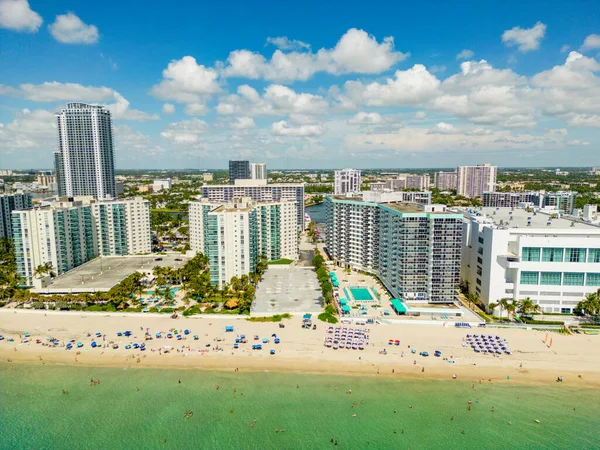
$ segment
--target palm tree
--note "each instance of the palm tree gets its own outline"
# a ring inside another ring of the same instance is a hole
[[[502,317],[502,312],[503,310],[507,310],[509,303],[508,304],[508,299],[504,298],[503,298],[498,301],[498,305],[500,308],[500,317]]]
[[[514,300],[507,304],[506,308],[509,320],[511,317],[511,315],[514,316],[517,306],[517,304]]]
[[[539,305],[535,303],[528,297],[525,298],[518,303],[518,309],[522,316],[531,317],[535,313],[540,311]]]
[[[488,308],[489,314],[493,314],[494,310],[498,305],[498,303],[493,303],[493,302],[488,304]]]

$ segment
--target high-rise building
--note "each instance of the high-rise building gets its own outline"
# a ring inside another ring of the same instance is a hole
[[[376,275],[396,299],[437,303],[446,303],[454,301],[460,280],[461,253],[463,230],[463,218],[461,214],[446,211],[444,205],[419,205],[395,202],[379,203],[364,201],[357,197],[332,196],[326,198],[326,240],[329,253],[336,264],[370,272]]]
[[[445,172],[441,171],[435,173],[434,179],[434,183],[435,187],[441,191],[456,190],[457,188],[457,172]]]
[[[99,254],[105,256],[115,256],[150,253],[152,249],[151,245],[150,202],[141,197],[95,202],[91,202],[92,212],[96,223],[98,250]]]
[[[53,183],[56,183],[56,178],[51,171],[42,171],[37,173],[37,182],[41,185],[45,187],[51,187]]]
[[[12,239],[12,222],[11,215],[13,211],[32,209],[32,195],[28,193],[16,193],[14,194],[4,194],[0,195],[0,238],[5,238]]]
[[[297,222],[298,230],[302,230],[304,225],[304,185],[299,183],[291,183],[267,184],[267,180],[237,180],[235,185],[205,185],[201,187],[201,197],[206,198],[211,201],[218,202],[228,202],[235,198],[250,197],[253,201],[262,202],[266,202],[288,200],[294,201],[297,213]]]
[[[234,199],[225,203],[212,202],[207,199],[190,203],[189,212],[190,246],[192,250],[205,254],[209,260],[211,283],[220,286],[230,281],[233,276],[239,277],[254,271],[260,255],[265,255],[268,260],[276,260],[284,258],[296,259],[298,255],[298,241],[295,201],[256,202],[247,197]]]
[[[367,202],[385,203],[394,202],[416,203],[424,205],[428,205],[432,203],[432,195],[431,191],[425,191],[421,192],[415,191],[397,191],[375,190],[369,191],[362,191],[362,199]]]
[[[111,113],[103,106],[80,103],[68,103],[65,109],[57,114],[59,150],[54,153],[55,165],[55,172],[60,196],[92,196],[98,199],[110,198],[115,196],[114,158]]]
[[[12,223],[18,274],[25,279],[27,284],[32,284],[36,274],[36,267],[50,262],[54,273],[60,275],[98,256],[114,256],[151,253],[151,235],[149,213],[149,202],[142,198],[118,200],[96,201],[90,196],[78,198],[62,198],[45,205],[22,211],[12,211]]]
[[[251,179],[267,179],[267,173],[266,164],[264,163],[251,163],[250,166]]]
[[[354,169],[345,169],[341,170],[336,170],[334,177],[334,195],[344,195],[348,193],[355,193],[360,192],[361,184],[361,171]]]
[[[234,185],[236,180],[251,179],[250,166],[249,161],[243,160],[229,160],[229,184]]]
[[[576,204],[577,192],[571,191],[560,191],[556,192],[539,191],[535,192],[484,192],[482,196],[482,207],[509,207],[530,206],[536,208],[554,208],[566,214],[572,214]]]
[[[430,183],[430,178],[428,174],[419,175],[413,174],[399,174],[397,178],[391,179],[382,182],[370,183],[370,190],[386,190],[397,191],[405,189],[417,189],[420,191],[428,190]]]
[[[584,222],[558,217],[551,210],[493,207],[465,211],[465,245],[463,249],[462,278],[469,283],[471,292],[477,293],[484,304],[496,303],[504,298],[515,302],[529,297],[546,313],[572,313],[578,302],[584,299],[586,295],[596,291],[600,288],[600,228]]]
[[[457,194],[466,197],[481,197],[483,192],[495,190],[496,183],[497,167],[485,164],[474,166],[461,166],[457,167]]]

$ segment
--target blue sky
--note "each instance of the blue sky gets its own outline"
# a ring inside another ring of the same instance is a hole
[[[270,168],[403,167],[443,167],[490,162],[503,166],[600,166],[600,1],[517,1],[489,2],[474,1],[374,2],[340,1],[298,2],[182,2],[132,1],[78,2],[72,1],[0,0],[0,168],[50,168],[57,139],[54,114],[70,100],[104,104],[113,111],[117,168],[225,168],[228,158],[244,158],[267,163]]]

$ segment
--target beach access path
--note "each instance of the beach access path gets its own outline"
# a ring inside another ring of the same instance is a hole
[[[0,314],[0,334],[6,338],[0,342],[0,364],[13,363],[58,364],[117,367],[174,368],[201,370],[221,370],[262,371],[403,377],[452,380],[454,374],[461,380],[508,383],[554,384],[558,375],[563,377],[563,385],[600,387],[600,357],[598,351],[600,336],[549,334],[553,345],[548,347],[545,331],[518,329],[466,329],[414,324],[392,324],[368,325],[370,340],[365,350],[335,350],[323,346],[327,324],[317,321],[317,330],[301,328],[301,314],[284,321],[285,329],[272,322],[250,322],[240,316],[197,316],[175,319],[159,314],[32,311],[19,309],[1,309]],[[470,347],[463,346],[463,338],[472,333],[497,335],[506,340],[513,354],[496,357],[474,353]],[[51,337],[60,340],[61,344],[74,340],[83,344],[82,348],[53,347],[35,343],[37,338],[44,344]],[[175,329],[184,336],[182,340],[154,338],[157,332],[165,333]],[[252,350],[255,336],[268,339],[262,350]],[[235,338],[243,333],[249,342],[233,349]],[[124,346],[134,343],[146,343],[145,351]],[[132,337],[116,336],[126,330],[132,330]],[[28,343],[20,342],[26,331],[31,335]],[[388,345],[389,339],[400,340],[400,345]],[[234,326],[234,332],[225,332],[225,325]],[[146,329],[154,339],[144,341]],[[433,357],[434,350],[442,351],[442,357]],[[280,344],[274,344],[273,334],[280,338]],[[424,357],[418,354],[426,350],[430,356]],[[114,349],[108,343],[116,343],[120,348]],[[100,346],[91,348],[92,340]],[[97,331],[105,337],[95,338]],[[191,334],[183,335],[186,328]]]

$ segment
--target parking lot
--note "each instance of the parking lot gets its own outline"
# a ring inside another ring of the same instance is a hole
[[[269,266],[257,288],[255,300],[250,312],[268,315],[284,313],[303,313],[307,312],[318,313],[323,310],[321,289],[315,273],[312,269],[292,265],[286,266]]]
[[[47,287],[33,292],[48,293],[74,293],[107,291],[129,275],[137,271],[150,274],[155,266],[178,268],[183,266],[189,258],[178,253],[168,253],[170,254],[135,256],[111,257],[97,258],[74,269],[58,277]]]

